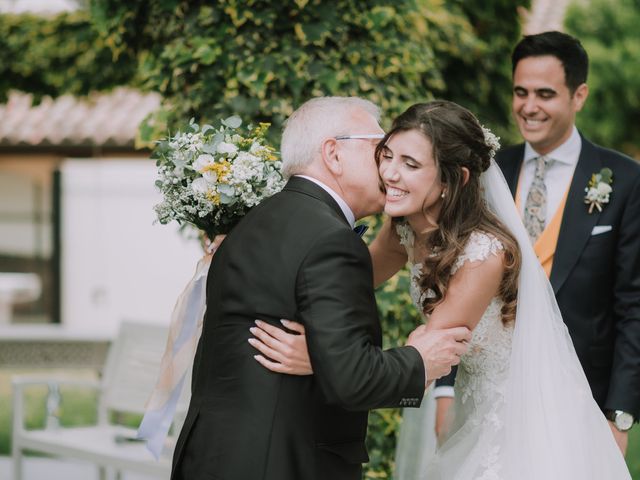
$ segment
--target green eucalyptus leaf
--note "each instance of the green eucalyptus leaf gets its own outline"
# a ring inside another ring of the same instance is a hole
[[[220,203],[226,205],[230,205],[234,201],[234,197],[223,193],[220,193]]]
[[[613,172],[610,168],[604,167],[600,172],[601,179],[599,180],[608,184],[612,183]]]
[[[222,120],[222,124],[230,128],[235,129],[239,128],[242,124],[242,120],[239,116],[235,115],[234,115]]]
[[[216,133],[211,140],[211,144],[213,148],[217,147],[217,145],[224,141],[224,134],[219,132],[220,133]]]
[[[207,143],[202,146],[202,150],[204,153],[208,153],[213,155],[217,152],[216,143]]]
[[[235,189],[233,186],[225,184],[220,184],[218,187],[218,191],[222,196],[222,194],[230,196],[234,196],[235,194]]]

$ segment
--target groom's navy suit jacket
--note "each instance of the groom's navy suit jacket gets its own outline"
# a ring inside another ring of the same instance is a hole
[[[596,145],[583,138],[581,153],[570,185],[553,262],[550,278],[561,312],[590,385],[595,399],[602,409],[623,410],[632,413],[636,419],[640,416],[640,164],[617,152]],[[613,171],[612,191],[609,203],[604,205],[601,213],[595,207],[591,214],[584,200],[585,190],[593,174],[606,167]],[[504,150],[498,154],[497,160],[514,196],[516,191],[524,154],[524,144]],[[595,226],[612,229],[603,233],[592,235]]]
[[[215,254],[209,272],[207,290],[207,310],[194,364],[190,407],[174,453],[172,479],[197,480],[211,479],[228,480],[360,480],[363,462],[368,460],[365,443],[368,409],[381,407],[418,406],[424,390],[425,374],[421,355],[412,346],[381,351],[381,332],[373,289],[372,265],[366,244],[351,229],[335,200],[319,186],[303,178],[293,177],[283,191],[254,208],[232,231]],[[313,376],[296,376],[274,373],[262,367],[252,356],[257,353],[247,342],[255,319],[261,319],[281,328],[280,318],[293,319],[305,325],[309,352],[314,370]]]
[[[635,161],[617,152],[597,146],[582,137],[582,148],[570,186],[553,261],[550,279],[561,312],[590,385],[594,397],[601,409],[623,410],[633,414],[637,420],[640,416],[640,165]],[[595,207],[591,214],[584,200],[585,190],[593,174],[606,167],[613,171],[612,191],[609,203],[605,204],[601,213]],[[524,143],[500,151],[496,159],[515,197],[524,155]],[[595,226],[611,228],[609,232],[591,235]],[[453,376],[437,384],[452,384]]]

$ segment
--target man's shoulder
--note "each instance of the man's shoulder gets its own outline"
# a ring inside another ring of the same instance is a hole
[[[496,157],[496,162],[500,165],[510,164],[516,162],[522,161],[524,154],[524,150],[525,144],[521,143],[519,144],[513,145],[502,148],[497,152]]]
[[[265,227],[276,235],[285,237],[298,244],[307,245],[314,243],[314,239],[326,237],[328,235],[353,235],[347,222],[332,204],[328,203],[328,200],[311,195],[306,192],[293,189],[285,189],[259,205],[253,219],[254,225],[260,228]]]
[[[592,148],[597,154],[604,165],[611,168],[615,167],[623,170],[625,174],[629,174],[633,176],[640,175],[640,163],[624,153],[594,143],[583,137],[584,146],[588,148]]]
[[[639,188],[640,184],[640,163],[624,153],[598,145],[588,140],[583,137],[583,153],[587,155],[595,156],[598,165],[608,168],[612,171],[613,179],[613,188],[617,193],[616,197],[620,200],[626,198]],[[581,159],[584,158],[581,152]]]

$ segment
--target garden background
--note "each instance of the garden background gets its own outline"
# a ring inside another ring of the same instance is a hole
[[[237,113],[247,121],[272,123],[271,139],[276,145],[283,120],[306,99],[319,95],[356,95],[375,101],[384,111],[383,126],[388,127],[390,119],[414,102],[444,97],[468,107],[507,144],[518,141],[518,134],[510,117],[511,78],[510,51],[522,34],[523,12],[531,6],[529,0],[399,0],[395,2],[368,0],[311,1],[307,0],[259,1],[99,0],[86,2],[79,11],[46,17],[27,14],[0,14],[0,103],[6,101],[11,90],[31,93],[36,100],[69,93],[79,96],[124,85],[161,94],[163,106],[145,119],[137,133],[137,147],[150,150],[155,140],[192,118],[215,125],[217,120]],[[563,29],[579,37],[590,55],[590,95],[585,110],[578,115],[578,127],[595,142],[640,158],[640,78],[637,74],[640,56],[640,0],[593,0],[574,3],[567,9]],[[387,348],[401,343],[420,320],[408,296],[408,278],[405,271],[376,291]],[[371,413],[368,443],[371,459],[366,468],[366,478],[391,478],[396,433],[401,419],[400,410],[379,410]],[[10,395],[7,372],[0,373],[0,456],[10,453]],[[85,420],[93,415],[90,397],[66,394],[74,403],[62,411],[63,425]],[[640,428],[633,428],[627,460],[635,478],[640,480]],[[37,413],[45,392],[35,392],[30,409]],[[44,421],[35,414],[30,421],[34,426]]]

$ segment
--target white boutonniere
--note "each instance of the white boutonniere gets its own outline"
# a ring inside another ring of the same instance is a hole
[[[612,185],[613,175],[611,169],[607,168],[602,168],[599,173],[594,173],[591,178],[588,185],[585,189],[586,194],[584,200],[585,204],[589,205],[589,214],[593,212],[594,206],[600,212],[601,212],[605,204],[609,203],[610,197],[612,190],[611,183]]]

